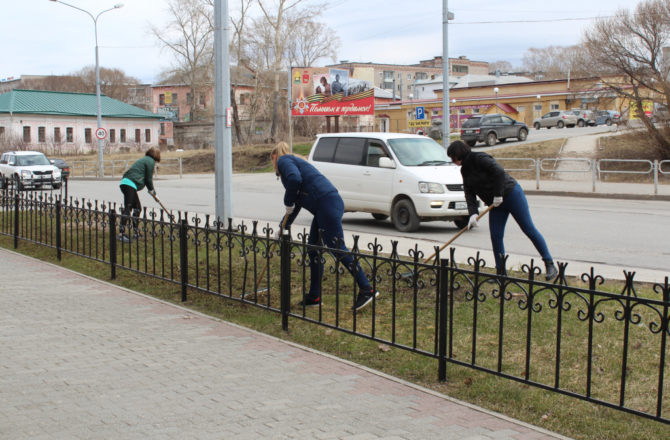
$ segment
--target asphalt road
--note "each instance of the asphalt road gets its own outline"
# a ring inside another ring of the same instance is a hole
[[[670,204],[664,201],[630,200],[599,198],[580,198],[538,195],[528,197],[534,222],[547,241],[555,260],[614,266],[616,270],[642,268],[670,272],[670,236],[667,229],[670,224]],[[236,219],[257,219],[263,224],[269,222],[274,229],[283,214],[283,187],[273,174],[236,174],[233,178],[233,214]],[[409,234],[398,233],[389,221],[376,221],[367,213],[346,213],[343,220],[344,231],[363,235],[363,240],[372,240],[376,237],[384,243],[390,243],[390,239],[402,239],[402,246],[409,248],[417,241],[427,242],[427,251],[449,240],[458,230],[452,222],[423,222],[418,232]],[[190,175],[180,179],[176,177],[160,177],[156,182],[158,196],[169,210],[215,215],[214,175]],[[71,180],[69,188],[70,196],[123,203],[117,180],[111,181]],[[509,221],[505,237],[506,251],[524,261],[534,258],[539,259],[535,250],[513,220]],[[480,227],[462,235],[455,243],[460,252],[473,256],[477,250],[490,250],[487,218],[480,221]],[[302,212],[294,224],[308,228],[311,221],[310,213]],[[157,203],[144,191],[139,194],[142,201],[147,207],[159,208]]]

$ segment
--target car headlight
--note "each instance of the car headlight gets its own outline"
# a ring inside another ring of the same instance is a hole
[[[21,170],[21,178],[24,179],[30,179],[32,176],[32,172],[28,170]]]
[[[426,182],[419,182],[419,191],[422,193],[444,193],[445,191],[444,186],[438,183]]]
[[[61,172],[58,168],[57,170],[54,170],[52,174],[54,178],[58,178],[61,177]]]

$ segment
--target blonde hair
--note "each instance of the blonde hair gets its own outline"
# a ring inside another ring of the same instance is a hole
[[[277,159],[284,155],[291,154],[290,148],[288,144],[287,143],[282,141],[277,144],[273,149],[271,153],[271,156],[277,156]]]

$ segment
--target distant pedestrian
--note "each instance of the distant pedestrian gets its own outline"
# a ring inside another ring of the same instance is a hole
[[[345,245],[341,220],[344,212],[344,204],[337,190],[328,179],[312,165],[303,159],[291,154],[288,144],[280,141],[271,152],[271,159],[276,173],[285,188],[284,201],[285,208],[286,228],[291,225],[302,207],[314,214],[307,242],[311,245],[319,245],[348,252]],[[335,254],[354,277],[359,288],[359,292],[353,308],[358,311],[368,305],[380,293],[373,289],[359,264],[354,265],[353,257],[349,253],[343,254],[339,252]],[[321,302],[321,282],[323,274],[323,264],[317,250],[311,248],[308,252],[310,264],[310,290],[299,305],[318,306]],[[319,233],[321,229],[323,242],[319,243]]]
[[[156,193],[153,183],[153,175],[156,163],[160,161],[160,149],[153,147],[146,151],[145,156],[134,163],[124,174],[120,184],[120,188],[124,197],[124,203],[120,225],[120,230],[119,239],[129,243],[131,236],[130,231],[126,231],[125,227],[128,222],[131,211],[133,218],[133,227],[135,231],[135,237],[139,237],[138,224],[138,219],[142,209],[138,194],[145,186],[150,194],[155,197]]]
[[[467,227],[469,229],[477,226],[477,217],[478,211],[476,197],[478,196],[485,204],[494,206],[489,215],[489,228],[497,272],[500,275],[507,275],[503,263],[505,252],[503,239],[505,226],[510,213],[524,233],[531,241],[541,256],[545,264],[545,272],[546,280],[553,280],[559,274],[543,237],[533,224],[525,195],[520,185],[498,163],[492,156],[482,152],[472,152],[470,147],[462,141],[458,140],[451,143],[448,148],[447,153],[454,163],[461,166],[465,196],[470,217]]]

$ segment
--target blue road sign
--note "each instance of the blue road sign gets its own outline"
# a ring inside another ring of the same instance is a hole
[[[422,107],[416,107],[415,112],[416,110],[416,120],[421,120],[425,119],[425,112],[424,107],[420,106]]]

